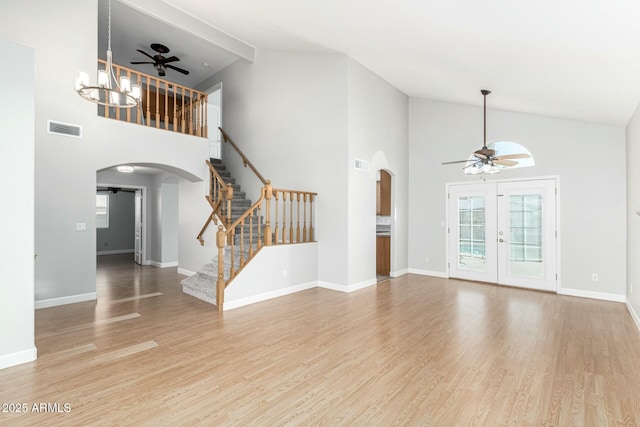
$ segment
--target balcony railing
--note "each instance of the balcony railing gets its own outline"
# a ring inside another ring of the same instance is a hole
[[[207,138],[208,134],[207,121],[207,107],[208,95],[204,93],[121,66],[112,64],[117,82],[122,74],[130,79],[132,85],[137,83],[142,89],[142,100],[136,108],[120,108],[113,106],[99,106],[99,115],[104,117],[171,131]],[[103,67],[106,67],[106,61],[98,59],[98,63]]]

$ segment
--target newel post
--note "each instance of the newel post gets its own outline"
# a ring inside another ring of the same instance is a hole
[[[270,220],[270,201],[273,196],[273,191],[270,180],[266,180],[265,187],[265,197],[266,201],[265,214],[265,219],[264,238],[266,246],[272,246],[272,234]]]
[[[218,251],[218,276],[216,284],[216,304],[218,311],[223,311],[224,295],[225,286],[224,275],[224,251],[226,240],[225,232],[220,224],[217,231],[216,240]]]

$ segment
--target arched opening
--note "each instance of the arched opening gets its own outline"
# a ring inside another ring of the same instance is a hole
[[[187,171],[168,165],[145,163],[129,163],[101,169],[96,172],[96,291],[98,299],[107,297],[111,300],[145,294],[152,290],[141,285],[144,269],[151,268],[174,268],[178,267],[179,243],[179,195],[180,181],[201,181],[198,177]],[[124,281],[116,279],[116,271],[135,269],[133,280]]]

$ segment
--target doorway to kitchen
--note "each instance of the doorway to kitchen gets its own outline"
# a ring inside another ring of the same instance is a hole
[[[392,175],[385,170],[381,170],[377,172],[376,191],[376,275],[378,283],[389,279],[391,268],[391,242],[392,196]]]

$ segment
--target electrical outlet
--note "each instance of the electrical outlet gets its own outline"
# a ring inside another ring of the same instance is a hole
[[[425,263],[429,263],[430,261],[430,257],[425,257]]]
[[[592,273],[592,281],[598,281],[599,279],[599,278],[598,274],[594,273],[593,275]]]
[[[284,279],[285,277],[286,279],[288,272],[287,274],[287,270],[285,269],[282,274]]]

